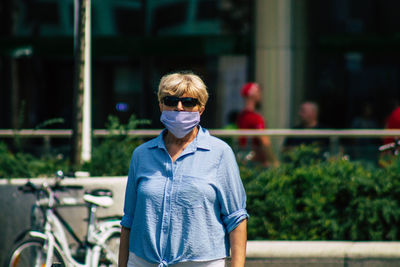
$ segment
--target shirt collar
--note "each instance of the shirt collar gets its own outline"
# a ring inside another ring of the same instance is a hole
[[[211,149],[209,139],[210,135],[209,131],[204,128],[203,129],[200,125],[199,127],[199,130],[195,140],[197,144],[197,147],[205,150],[209,150]]]
[[[191,146],[195,149],[199,149],[210,150],[210,147],[208,139],[210,136],[209,131],[199,125],[199,130],[197,136],[189,146]],[[149,148],[155,148],[157,147],[161,149],[166,149],[165,144],[163,138],[163,136],[167,130],[165,129],[160,133],[161,134],[154,139],[153,139],[149,145]]]

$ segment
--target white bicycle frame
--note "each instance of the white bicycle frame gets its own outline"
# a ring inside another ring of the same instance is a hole
[[[118,220],[97,222],[95,226],[93,219],[89,218],[88,234],[88,241],[95,246],[86,246],[85,256],[86,255],[84,264],[77,262],[73,257],[67,241],[67,237],[62,224],[51,208],[46,208],[46,216],[47,220],[44,229],[44,233],[36,231],[31,231],[29,234],[34,237],[38,237],[46,240],[45,249],[47,253],[45,267],[51,267],[53,263],[54,249],[58,248],[67,266],[76,267],[97,267],[102,247],[110,236],[115,233],[120,233],[120,225]],[[49,198],[50,202],[53,200],[53,192],[50,192]],[[95,212],[96,208],[95,205],[92,209],[92,217]],[[54,203],[49,203],[49,206],[52,207]],[[117,263],[117,257],[115,260]]]

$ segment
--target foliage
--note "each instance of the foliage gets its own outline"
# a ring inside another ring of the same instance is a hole
[[[26,178],[37,177],[45,177],[54,176],[57,170],[66,170],[68,167],[68,161],[62,159],[62,157],[53,157],[49,155],[44,155],[41,157],[36,157],[28,153],[22,152],[23,150],[24,143],[19,135],[15,135],[13,139],[13,147],[16,152],[14,153],[9,149],[5,143],[0,142],[0,178],[22,177]],[[53,118],[45,121],[36,126],[35,129],[40,129],[50,125],[53,125],[57,123],[63,123],[65,119],[59,118]],[[25,114],[25,101],[22,101],[21,108],[18,115],[18,122],[16,130],[20,129],[23,123]]]
[[[51,157],[45,157],[39,158],[35,157],[30,154],[24,153],[19,152],[14,154],[10,151],[5,143],[0,143],[0,178],[9,178],[22,177],[29,178],[34,177],[53,176],[57,170],[62,169],[66,169],[68,165],[66,161],[62,159]]]
[[[250,216],[248,231],[249,239],[290,240],[400,240],[400,230],[398,226],[400,222],[400,174],[395,164],[385,168],[379,169],[364,165],[358,162],[351,162],[344,159],[336,158],[326,160],[320,157],[318,149],[311,147],[300,147],[287,155],[292,161],[282,165],[278,168],[265,170],[241,167],[241,173],[247,194],[247,208]]]
[[[92,176],[102,176],[107,175],[112,176],[123,175],[127,175],[131,155],[135,147],[136,147],[142,143],[142,139],[128,135],[128,131],[136,129],[138,125],[149,124],[150,120],[138,120],[133,114],[126,125],[121,124],[117,117],[113,116],[108,116],[108,122],[106,126],[109,133],[105,138],[94,144],[93,148],[91,161],[83,166],[85,170],[89,171]]]
[[[58,124],[62,124],[66,121],[62,118],[51,118],[53,119],[49,119],[42,122],[35,127],[36,131],[38,129],[40,129],[44,128],[50,125]]]
[[[384,167],[371,166],[341,158],[328,158],[320,152],[318,148],[313,146],[301,146],[285,155],[283,164],[278,168],[266,169],[252,165],[240,164],[240,171],[247,195],[247,207],[250,217],[248,228],[248,238],[254,240],[366,240],[370,241],[385,240],[400,240],[400,173],[397,159],[390,158],[379,165]],[[128,131],[136,128],[140,124],[148,124],[147,120],[138,120],[133,116],[127,125],[122,125],[116,117],[110,116],[107,126],[110,134],[94,143],[92,154],[92,161],[82,167],[94,176],[102,176],[127,175],[131,154],[135,147],[141,144],[143,140],[128,135]],[[68,161],[48,156],[39,158],[25,153],[12,153],[4,143],[0,143],[0,178],[53,176],[56,169],[67,170]]]
[[[103,176],[126,175],[128,170],[130,157],[133,149],[141,143],[140,139],[128,135],[128,131],[136,129],[138,125],[149,124],[149,120],[140,120],[132,115],[129,121],[126,125],[121,124],[116,116],[109,116],[107,127],[109,134],[101,140],[97,140],[93,147],[92,158],[91,162],[87,163],[82,166],[83,170],[89,171],[92,176]],[[36,157],[28,153],[24,153],[20,152],[14,153],[10,151],[5,143],[0,143],[0,178],[22,177],[26,178],[35,177],[46,177],[53,176],[57,170],[67,171],[69,168],[68,160],[66,160],[61,157],[47,155],[40,157]],[[35,128],[42,128],[57,123],[62,123],[63,119],[55,118],[42,123]],[[16,150],[21,152],[21,149]]]

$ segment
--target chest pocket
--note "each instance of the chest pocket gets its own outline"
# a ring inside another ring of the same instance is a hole
[[[208,184],[207,180],[198,177],[188,176],[183,176],[178,184],[177,188],[176,199],[176,203],[181,206],[187,208],[198,208],[202,207],[207,200],[207,192],[211,189],[211,185]]]

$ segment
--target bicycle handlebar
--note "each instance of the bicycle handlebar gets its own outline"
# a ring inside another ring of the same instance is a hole
[[[39,190],[37,186],[31,182],[29,180],[27,183],[22,186],[20,186],[19,185],[18,190],[23,192],[24,193],[33,193],[38,191]]]
[[[386,144],[379,147],[379,151],[382,152],[389,150],[393,150],[400,147],[400,140],[397,140],[397,141]]]
[[[29,181],[27,183],[22,186],[20,186],[19,185],[18,190],[23,192],[24,193],[34,193],[40,191],[46,191],[43,186],[38,187],[38,186]],[[83,190],[84,188],[83,186],[75,185],[64,185],[56,184],[48,187],[53,191],[58,191],[77,190]]]

